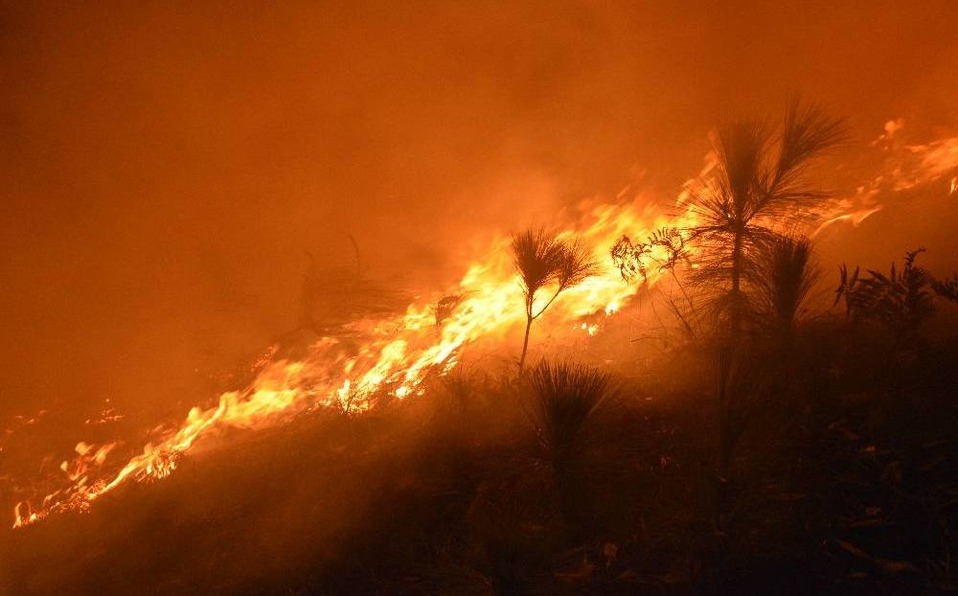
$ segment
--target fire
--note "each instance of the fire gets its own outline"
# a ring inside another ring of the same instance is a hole
[[[64,511],[85,511],[100,497],[128,483],[160,479],[174,473],[181,458],[202,441],[208,441],[229,428],[256,429],[276,425],[320,409],[337,408],[350,414],[370,410],[377,396],[387,395],[401,400],[420,394],[428,377],[445,374],[459,361],[463,348],[480,337],[502,338],[520,329],[525,317],[522,295],[509,250],[510,238],[503,234],[483,253],[492,257],[470,265],[457,286],[444,299],[412,304],[403,315],[351,322],[351,333],[366,340],[358,348],[339,338],[327,336],[312,345],[306,357],[299,361],[275,360],[275,346],[256,365],[257,377],[245,390],[223,393],[213,407],[193,407],[179,426],[162,432],[125,463],[112,461],[109,456],[117,450],[118,443],[76,445],[76,458],[61,465],[65,486],[43,497],[37,509],[23,501],[14,508],[14,527],[20,527]],[[574,237],[591,250],[598,273],[561,294],[543,319],[555,328],[593,336],[600,332],[603,317],[612,317],[631,301],[639,286],[624,282],[609,258],[609,249],[622,235],[644,236],[662,228],[689,229],[697,224],[688,198],[716,164],[712,155],[698,178],[690,181],[669,214],[642,199],[612,204],[585,201],[561,216],[569,222],[560,235]],[[907,146],[908,154],[916,158],[916,166],[892,185],[896,189],[945,176],[958,166],[958,137],[924,145]],[[880,178],[860,188],[856,197],[835,202],[820,216],[824,226],[839,221],[860,222],[881,208],[875,197],[887,182]],[[897,120],[886,127],[885,138],[892,138],[905,124]],[[653,267],[649,269],[647,283],[654,283],[665,273]],[[103,418],[117,416],[110,410]]]
[[[167,431],[122,465],[108,459],[119,443],[98,445],[79,443],[74,460],[62,462],[66,486],[45,496],[37,509],[23,501],[14,508],[14,527],[20,527],[64,511],[85,511],[100,497],[128,483],[161,479],[173,473],[182,457],[202,440],[209,440],[228,428],[256,429],[272,426],[318,409],[335,408],[354,413],[369,410],[377,393],[401,399],[420,394],[426,378],[447,373],[456,362],[464,346],[480,337],[501,338],[520,327],[524,317],[522,296],[509,251],[510,237],[502,236],[485,252],[493,258],[469,266],[454,292],[462,298],[437,329],[435,304],[412,304],[403,316],[353,322],[354,332],[368,340],[357,350],[351,350],[342,340],[329,336],[315,343],[303,361],[271,360],[277,351],[273,349],[256,365],[257,377],[246,390],[223,393],[213,407],[193,407],[179,427]],[[598,313],[611,316],[630,300],[638,287],[624,282],[608,260],[608,248],[623,233],[649,232],[662,225],[688,225],[687,217],[672,218],[635,202],[613,205],[582,202],[569,217],[575,222],[561,233],[576,236],[590,248],[599,273],[561,295],[545,317],[558,329],[571,328],[593,336],[601,327],[594,319],[582,324],[581,318]]]
[[[901,179],[895,189],[902,190],[939,179],[958,168],[958,137],[953,137],[921,145],[913,145],[907,146],[907,150],[917,159],[918,164],[908,177]],[[956,178],[951,179],[951,192],[953,192]]]
[[[902,117],[887,122],[881,135],[871,144],[883,153],[885,161],[885,170],[867,183],[858,187],[854,195],[836,200],[820,214],[821,223],[811,236],[815,235],[828,226],[838,222],[847,222],[857,226],[884,207],[880,202],[880,194],[887,192],[898,193],[929,184],[951,175],[948,194],[953,194],[958,186],[958,176],[952,175],[958,167],[958,136],[950,137],[923,144],[907,144],[903,142],[902,135],[906,123]]]

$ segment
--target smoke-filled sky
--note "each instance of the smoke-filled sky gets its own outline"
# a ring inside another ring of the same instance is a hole
[[[162,405],[204,397],[207,374],[255,352],[295,324],[307,250],[323,262],[353,266],[352,234],[369,275],[440,290],[471,254],[468,239],[484,232],[511,232],[533,221],[547,221],[557,206],[589,196],[611,196],[640,175],[665,199],[701,167],[710,127],[730,115],[777,115],[792,90],[822,102],[833,114],[848,118],[857,144],[867,145],[891,118],[904,117],[917,141],[954,131],[958,122],[958,40],[953,0],[845,2],[556,2],[213,3],[5,3],[0,14],[0,163],[4,180],[0,221],[0,421],[56,401],[94,408],[104,399],[149,414]],[[878,267],[922,240],[906,247],[888,239]]]

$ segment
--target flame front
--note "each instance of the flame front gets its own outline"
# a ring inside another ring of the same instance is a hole
[[[44,496],[36,510],[27,501],[16,504],[14,528],[30,524],[57,512],[87,510],[95,500],[126,483],[165,478],[177,468],[178,461],[200,441],[229,428],[263,428],[288,421],[295,416],[322,408],[338,408],[351,413],[370,409],[372,396],[384,393],[402,399],[422,393],[422,384],[429,376],[445,374],[457,361],[463,346],[481,337],[501,338],[518,330],[525,318],[523,297],[509,251],[510,238],[502,235],[485,252],[491,258],[470,265],[455,290],[456,306],[440,325],[432,302],[412,304],[403,316],[351,322],[351,330],[367,340],[358,349],[335,337],[325,337],[314,344],[301,361],[273,360],[273,349],[248,389],[222,394],[214,407],[191,409],[182,424],[142,447],[142,452],[121,465],[108,461],[117,444],[77,444],[75,458],[62,464],[66,487]],[[571,223],[559,235],[574,236],[591,249],[599,273],[562,293],[543,320],[553,328],[571,330],[585,337],[597,334],[603,317],[612,316],[631,300],[639,286],[625,283],[609,259],[609,248],[624,234],[643,237],[662,227],[688,229],[697,225],[687,197],[694,191],[695,180],[689,182],[670,216],[642,200],[616,204],[583,203],[565,217]],[[897,191],[951,174],[958,165],[958,137],[925,145],[906,146],[907,151],[914,159],[907,171],[897,170],[890,184]],[[880,177],[859,189],[858,197],[833,202],[821,216],[824,225],[843,220],[858,223],[882,207],[875,200],[879,187],[890,182]],[[706,177],[715,165],[714,156],[708,159],[699,179]],[[904,124],[896,121],[885,129],[890,139]],[[653,283],[664,273],[651,269],[645,282]],[[952,179],[952,193],[958,182]]]
[[[341,339],[327,336],[310,347],[307,357],[299,361],[267,361],[247,390],[223,393],[214,407],[191,409],[180,426],[166,432],[123,465],[111,464],[107,457],[117,443],[101,445],[78,444],[76,457],[60,467],[66,474],[67,486],[45,496],[37,509],[23,501],[14,508],[14,528],[30,524],[58,512],[87,510],[94,501],[126,483],[162,479],[175,471],[181,457],[202,440],[230,428],[263,428],[288,421],[296,415],[323,408],[339,408],[349,412],[363,412],[371,407],[370,397],[383,392],[400,399],[419,394],[427,377],[446,373],[456,361],[463,346],[482,336],[503,337],[524,322],[523,298],[509,250],[510,238],[504,235],[493,242],[486,254],[492,258],[469,266],[454,292],[461,298],[450,316],[438,326],[433,303],[411,305],[403,316],[353,322],[352,327],[368,340],[357,350],[350,350]],[[600,329],[597,322],[581,323],[586,315],[611,316],[634,295],[638,286],[624,282],[608,260],[608,249],[623,233],[645,233],[663,225],[691,225],[690,215],[670,219],[650,207],[639,208],[636,202],[617,205],[580,205],[575,223],[560,234],[575,235],[593,250],[593,258],[599,267],[598,274],[562,294],[545,317],[556,328],[570,328],[592,336]]]

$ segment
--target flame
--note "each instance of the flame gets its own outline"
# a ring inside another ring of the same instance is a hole
[[[870,145],[879,149],[884,155],[884,171],[865,184],[858,187],[853,196],[844,197],[830,203],[819,215],[821,223],[813,233],[813,237],[827,227],[838,222],[847,222],[857,227],[869,217],[883,208],[880,199],[883,194],[903,192],[932,183],[958,170],[958,136],[940,139],[924,144],[906,144],[903,140],[905,121],[902,117],[886,122],[883,133]],[[958,188],[958,176],[951,176],[948,193],[953,194]]]
[[[896,190],[904,190],[939,179],[948,174],[958,169],[958,136],[920,145],[910,145],[905,148],[917,159],[918,163],[907,175],[902,177],[896,184]],[[951,192],[953,192],[956,178],[951,179]]]
[[[13,527],[21,527],[59,512],[87,510],[98,498],[128,483],[161,479],[175,472],[182,457],[203,440],[209,440],[229,428],[257,429],[272,426],[318,409],[335,408],[354,413],[370,409],[377,394],[403,399],[422,393],[425,379],[447,373],[457,361],[462,347],[481,337],[501,338],[519,329],[525,318],[522,295],[509,250],[511,238],[505,234],[493,241],[485,253],[492,258],[469,266],[454,292],[462,298],[438,328],[433,304],[412,304],[403,316],[353,322],[352,328],[367,341],[356,351],[335,337],[325,337],[310,347],[307,357],[300,361],[272,360],[277,352],[274,346],[252,369],[258,373],[248,389],[223,393],[213,407],[193,407],[179,426],[166,431],[121,465],[108,457],[119,445],[78,443],[74,460],[62,463],[66,486],[45,496],[37,509],[24,501],[15,506]],[[671,218],[638,200],[620,204],[582,203],[565,216],[574,222],[560,232],[560,236],[574,236],[591,249],[599,273],[559,296],[544,318],[556,329],[571,329],[593,336],[601,330],[598,320],[580,321],[589,315],[612,316],[628,302],[639,287],[625,283],[608,258],[608,249],[623,233],[644,234],[664,225],[690,225],[689,214]]]
[[[525,317],[522,295],[509,250],[510,236],[504,235],[494,240],[483,254],[490,258],[470,264],[453,293],[457,298],[450,314],[437,321],[436,301],[412,304],[403,315],[351,322],[351,334],[366,339],[358,348],[337,337],[324,337],[311,346],[306,357],[299,361],[275,360],[279,348],[275,345],[252,367],[257,377],[245,390],[223,393],[212,407],[193,407],[179,426],[165,431],[124,462],[113,462],[109,456],[117,451],[118,443],[92,444],[78,442],[74,459],[62,463],[66,486],[44,496],[37,508],[24,501],[14,507],[14,528],[25,526],[62,511],[85,511],[100,497],[128,483],[161,479],[173,473],[182,457],[202,441],[209,441],[229,428],[257,429],[276,425],[320,409],[337,408],[350,414],[370,410],[378,395],[404,399],[423,393],[423,383],[431,376],[446,374],[459,360],[463,347],[482,337],[502,338],[520,329]],[[630,302],[640,286],[624,282],[607,255],[612,244],[623,235],[642,237],[664,226],[687,230],[697,224],[689,199],[716,165],[715,156],[710,154],[699,177],[688,182],[669,215],[644,197],[613,204],[585,201],[560,216],[569,222],[559,236],[574,237],[591,250],[598,273],[564,292],[542,319],[553,328],[593,336],[600,332],[604,317],[612,317]],[[906,146],[916,165],[891,181],[894,189],[942,177],[958,167],[958,137],[923,145]],[[857,225],[881,208],[876,197],[889,181],[881,177],[859,188],[855,196],[837,201],[821,214],[822,227],[844,220]],[[899,119],[886,125],[882,143],[895,139],[905,123]],[[665,272],[651,269],[646,283],[655,283]],[[951,193],[958,183],[958,177],[951,180]],[[103,414],[104,421],[115,414],[110,411]]]

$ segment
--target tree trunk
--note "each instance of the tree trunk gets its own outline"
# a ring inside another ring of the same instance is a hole
[[[731,394],[730,381],[733,355],[731,349],[727,346],[723,346],[720,350],[719,357],[718,401],[719,433],[719,439],[717,465],[717,475],[721,481],[728,481],[729,473],[733,440]]]
[[[722,479],[728,480],[733,441],[731,423],[731,413],[735,397],[729,385],[732,365],[737,353],[743,320],[741,289],[743,240],[741,232],[735,232],[733,239],[729,320],[728,335],[719,349],[719,378],[718,395],[719,441],[717,474]]]
[[[731,296],[732,298],[730,314],[730,341],[736,342],[741,329],[742,322],[741,299],[741,279],[743,266],[742,243],[743,240],[741,232],[736,232],[733,239],[733,244],[731,278]]]
[[[525,330],[524,340],[518,367],[518,374],[521,378],[524,368],[524,363],[526,356],[528,347],[531,328],[534,319],[530,316],[527,316],[527,324]]]
[[[730,386],[733,366],[738,353],[743,318],[741,288],[743,251],[742,233],[737,231],[733,238],[731,278],[728,330],[728,336],[723,339],[719,348],[718,401],[718,443],[716,467],[716,500],[715,523],[720,532],[727,532],[725,520],[729,506],[729,489],[731,460],[736,439],[732,425],[733,402],[735,401],[734,389]]]

